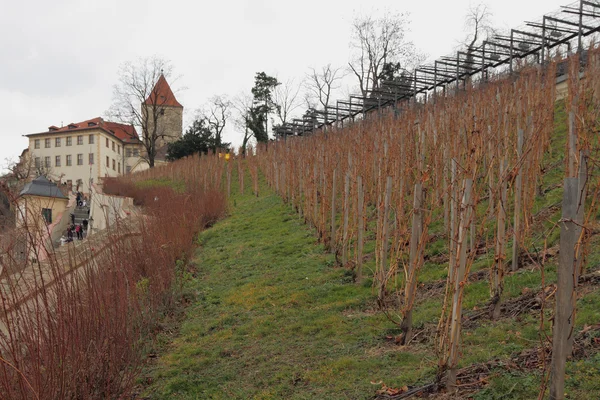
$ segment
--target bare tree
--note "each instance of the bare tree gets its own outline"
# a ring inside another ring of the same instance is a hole
[[[409,22],[407,14],[401,13],[396,13],[377,18],[369,16],[356,18],[352,24],[353,34],[351,46],[354,50],[352,60],[349,64],[349,68],[358,80],[360,90],[363,96],[367,97],[371,90],[377,90],[381,84],[381,75],[385,66],[391,63],[399,64],[405,69],[416,66],[422,57],[416,50],[412,42],[406,40],[405,36]]]
[[[475,6],[471,5],[465,17],[465,30],[469,33],[464,42],[467,48],[466,64],[468,65],[473,63],[473,54],[477,47],[479,47],[484,39],[494,34],[495,30],[491,23],[492,14],[487,5],[481,3]]]
[[[307,91],[307,103],[310,108],[316,108],[315,101],[319,103],[325,111],[329,107],[329,103],[331,98],[332,92],[340,88],[340,81],[344,78],[345,74],[342,67],[332,68],[331,64],[328,64],[319,70],[311,67],[311,72],[307,74],[307,78],[305,82],[305,87]]]
[[[275,112],[281,124],[288,122],[290,117],[302,104],[298,96],[300,91],[301,85],[296,83],[293,78],[287,80],[287,81],[276,86],[273,91],[273,101],[276,106]]]
[[[210,129],[213,133],[214,137],[214,141],[215,151],[220,148],[230,146],[222,142],[222,134],[228,120],[231,116],[232,102],[224,95],[220,96],[215,96],[211,98],[206,106],[200,113],[202,118],[206,120]]]
[[[244,132],[242,143],[242,153],[245,157],[247,147],[250,141],[253,137],[253,132],[250,128],[252,117],[252,111],[254,104],[252,95],[242,92],[232,100],[232,106],[235,111],[234,124],[236,127]]]
[[[34,159],[26,149],[19,158],[19,162],[12,159],[5,159],[5,167],[8,171],[7,177],[12,182],[20,182],[27,181],[35,175],[44,173],[42,165],[40,161],[36,167]]]
[[[139,127],[142,133],[142,141],[145,151],[142,157],[148,162],[150,168],[154,167],[157,150],[164,142],[168,134],[165,124],[159,122],[165,111],[166,106],[173,102],[174,96],[165,95],[161,92],[162,87],[156,84],[160,78],[166,79],[172,75],[172,67],[170,61],[157,57],[139,59],[136,63],[126,62],[120,66],[118,82],[113,88],[113,103],[107,114],[112,118],[124,123]]]

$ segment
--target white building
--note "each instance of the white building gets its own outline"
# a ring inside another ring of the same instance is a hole
[[[134,164],[138,164],[143,147],[134,126],[105,121],[99,117],[77,123],[72,123],[64,127],[49,126],[48,131],[25,135],[29,140],[29,150],[27,156],[34,165],[36,174],[43,173],[54,181],[72,185],[81,191],[88,192],[91,184],[100,180],[100,178],[117,176],[129,172]]]

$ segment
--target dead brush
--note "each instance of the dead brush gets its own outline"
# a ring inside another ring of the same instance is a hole
[[[226,198],[215,178],[185,175],[180,164],[174,163],[172,168],[165,170],[169,179],[177,180],[180,175],[185,182],[185,191],[176,191],[169,187],[137,187],[130,179],[107,181],[105,192],[134,197],[145,213],[142,218],[119,220],[102,233],[103,240],[95,240],[94,236],[67,251],[55,249],[37,240],[48,231],[43,223],[26,226],[22,234],[32,255],[24,259],[10,256],[8,250],[0,260],[3,269],[21,273],[5,274],[0,286],[0,399],[88,399],[121,398],[130,394],[144,360],[144,346],[155,331],[157,321],[177,300],[176,261],[191,256],[196,233],[210,225],[227,213]],[[208,157],[195,167],[206,171],[219,167]]]

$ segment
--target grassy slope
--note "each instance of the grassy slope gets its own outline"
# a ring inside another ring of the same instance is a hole
[[[353,285],[351,276],[344,270],[333,268],[333,257],[324,253],[322,246],[315,245],[314,235],[274,195],[259,198],[247,197],[238,199],[231,216],[200,236],[201,247],[198,258],[199,278],[193,283],[199,299],[188,311],[188,317],[172,346],[155,367],[153,374],[158,383],[150,389],[153,398],[365,398],[374,392],[370,380],[403,376],[414,382],[428,370],[417,371],[414,365],[432,366],[433,359],[423,360],[424,353],[400,352],[382,339],[391,325],[380,313],[368,312],[371,287]]]
[[[195,293],[197,300],[187,311],[187,317],[174,341],[159,350],[161,357],[147,372],[147,380],[155,382],[146,391],[152,399],[259,398],[371,398],[378,387],[369,383],[382,381],[389,386],[410,385],[432,381],[437,363],[432,340],[403,349],[385,338],[399,333],[394,325],[375,309],[369,280],[362,285],[354,284],[348,271],[333,266],[333,258],[315,243],[315,236],[282,201],[264,188],[261,197],[236,196],[230,217],[203,233],[199,239],[201,246],[196,260],[199,276],[189,282],[189,290]],[[464,332],[462,365],[508,357],[539,344],[539,310],[515,319],[504,319],[496,322],[486,321]],[[479,399],[519,399],[536,398],[541,377],[539,372],[522,371],[492,373],[489,386],[474,396]],[[570,398],[597,399],[600,392],[600,356],[595,354],[591,359],[569,363],[567,390]],[[505,278],[505,298],[519,296],[523,291],[540,288],[541,270],[522,271]],[[596,289],[579,301],[577,327],[600,322],[600,293]],[[440,312],[441,296],[418,300],[415,318],[417,327],[436,325]],[[482,306],[489,298],[488,282],[482,281],[468,285],[464,309]],[[434,281],[444,277],[444,265],[427,264],[421,274],[420,281]],[[561,188],[556,188],[537,200],[535,212],[561,200]],[[559,239],[556,234],[542,233],[559,217],[555,213],[532,236],[539,249],[543,237],[550,236],[551,242]],[[547,284],[555,280],[556,260],[549,260],[544,269],[544,278]],[[562,178],[561,168],[554,168],[545,178],[544,186],[551,186]],[[492,253],[481,257],[473,268],[488,266]],[[428,248],[432,253],[445,251],[443,241]],[[588,264],[596,266],[599,252],[592,251]],[[559,119],[556,131],[564,131],[564,124]],[[555,146],[560,153],[563,144],[559,137]],[[549,331],[548,310],[545,325]]]

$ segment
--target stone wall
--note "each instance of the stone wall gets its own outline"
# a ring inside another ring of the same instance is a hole
[[[167,106],[159,106],[160,114],[158,118],[158,125],[157,134],[166,137],[157,140],[156,146],[157,150],[167,143],[173,142],[182,137],[183,123],[183,107]],[[152,132],[154,125],[152,119],[152,105],[146,105],[146,110],[145,114],[151,116],[148,120],[148,131]]]

